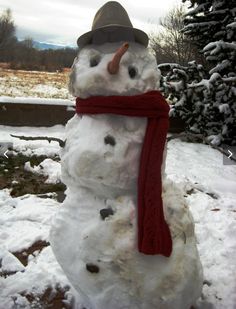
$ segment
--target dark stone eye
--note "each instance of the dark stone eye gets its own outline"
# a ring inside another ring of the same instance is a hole
[[[135,67],[131,66],[128,68],[128,72],[131,79],[135,78],[136,74],[137,76],[137,71]]]
[[[100,61],[100,57],[92,57],[90,60],[90,67],[94,67],[97,66]]]

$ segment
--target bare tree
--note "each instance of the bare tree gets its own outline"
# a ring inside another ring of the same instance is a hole
[[[21,40],[21,44],[23,44],[25,48],[29,49],[33,49],[34,47],[34,45],[33,38],[29,36],[27,36],[27,38],[26,36],[22,42]]]
[[[33,40],[34,39],[30,37],[26,37],[23,41],[18,42],[17,49],[17,55],[15,59],[16,62],[18,62],[22,68],[26,69],[26,68],[34,70],[37,66],[38,61],[38,52],[34,47]]]
[[[185,11],[184,6],[179,6],[172,9],[164,18],[160,20],[160,25],[162,26],[162,30],[156,34],[154,32],[150,36],[150,46],[154,53],[156,57],[157,63],[162,63],[173,62],[177,63],[181,65],[186,65],[190,61],[196,59],[197,50],[195,46],[189,40],[187,41],[182,31],[184,24],[183,20],[184,20]]]

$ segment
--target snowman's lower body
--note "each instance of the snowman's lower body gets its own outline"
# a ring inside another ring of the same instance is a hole
[[[170,308],[177,309],[189,309],[200,295],[202,287],[202,271],[196,246],[193,221],[188,209],[185,205],[180,192],[170,181],[165,181],[163,185],[163,200],[165,216],[170,227],[173,241],[173,252],[169,258],[160,255],[150,256],[139,253],[137,249],[136,209],[134,196],[125,194],[109,200],[94,196],[93,192],[85,188],[77,189],[76,191],[68,190],[68,195],[54,221],[50,236],[53,250],[57,259],[71,283],[80,294],[84,301],[84,306],[88,309],[166,309]],[[101,209],[109,209],[106,219],[100,213]]]

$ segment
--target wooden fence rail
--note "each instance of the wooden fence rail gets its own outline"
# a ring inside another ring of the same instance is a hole
[[[44,104],[26,103],[28,104],[20,103],[8,103],[0,102],[0,125],[19,126],[31,126],[35,127],[39,126],[43,126],[47,127],[59,124],[65,125],[70,118],[75,114],[75,110],[73,106],[66,105],[56,105]],[[170,126],[169,133],[178,133],[183,131],[185,126],[184,122],[180,119],[176,118],[170,118]]]

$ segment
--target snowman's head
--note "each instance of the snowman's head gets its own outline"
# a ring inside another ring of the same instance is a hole
[[[100,96],[123,95],[130,96],[139,94],[158,89],[160,78],[160,74],[154,56],[150,54],[146,48],[140,44],[135,42],[130,42],[125,48],[120,41],[119,43],[108,43],[101,45],[88,45],[81,49],[73,64],[70,77],[69,90],[76,97],[87,98],[91,96]],[[109,65],[113,59],[114,64]]]

